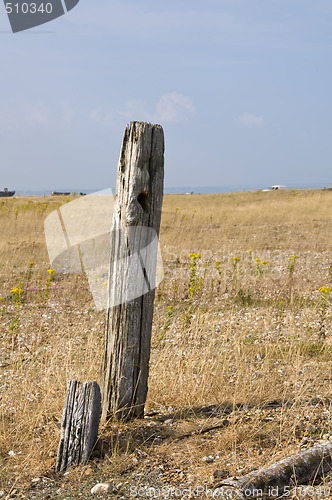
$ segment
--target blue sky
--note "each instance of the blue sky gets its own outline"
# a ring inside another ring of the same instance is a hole
[[[327,186],[331,183],[332,129],[332,4],[330,0],[186,0],[161,2],[142,0],[81,0],[72,11],[52,22],[25,32],[12,34],[4,6],[0,4],[0,90],[0,186],[19,190],[88,189],[101,189],[115,185],[116,170],[124,129],[132,119],[159,123],[164,127],[166,144],[165,161],[165,186],[220,186],[224,185],[258,187],[271,184]]]

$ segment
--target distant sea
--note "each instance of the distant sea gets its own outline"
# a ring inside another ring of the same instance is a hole
[[[249,191],[254,191],[268,188],[271,186],[259,184],[256,185],[234,185],[212,186],[193,186],[165,187],[164,190],[165,194],[184,194],[188,193],[201,194],[224,193],[230,192]],[[316,189],[331,188],[331,182],[327,182],[325,183],[314,183],[310,184],[298,183],[285,186],[288,189]],[[22,190],[13,188],[16,192],[15,196],[45,196],[50,195],[52,191],[51,189],[39,190]],[[79,193],[90,194],[107,188],[105,187],[100,187],[99,189],[69,188],[57,189],[58,192],[67,192],[81,194]],[[112,192],[115,193],[115,188],[112,186]]]

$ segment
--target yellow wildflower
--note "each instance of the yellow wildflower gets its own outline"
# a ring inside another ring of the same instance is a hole
[[[198,253],[191,253],[190,255],[189,253],[189,257],[193,260],[197,260],[196,259],[200,258],[200,254]]]

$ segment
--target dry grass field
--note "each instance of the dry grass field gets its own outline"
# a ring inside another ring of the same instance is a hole
[[[51,275],[43,228],[44,218],[62,204],[74,198],[55,197],[0,199],[0,488],[4,498],[91,498],[90,489],[94,484],[108,480],[114,483],[114,498],[128,498],[135,495],[137,485],[142,488],[139,498],[147,497],[145,487],[194,487],[211,485],[213,472],[217,470],[228,476],[241,475],[332,436],[332,292],[332,231],[332,191],[284,191],[198,195],[165,195],[160,239],[166,276],[156,293],[148,398],[145,418],[129,423],[110,422],[100,427],[100,438],[92,460],[88,465],[73,469],[65,476],[55,474],[54,469],[67,381],[71,379],[99,381],[102,357],[104,313],[96,310],[84,275]],[[317,498],[329,498],[328,494],[317,493]],[[329,485],[332,479],[327,477],[322,484]]]

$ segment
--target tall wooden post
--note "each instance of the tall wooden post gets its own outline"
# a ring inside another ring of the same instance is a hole
[[[105,348],[101,379],[102,393],[102,419],[114,415],[119,419],[127,419],[143,415],[147,395],[152,322],[154,301],[158,242],[163,194],[164,156],[164,137],[162,127],[141,122],[132,122],[125,131],[118,168],[116,192],[111,235],[111,258],[105,332]]]

